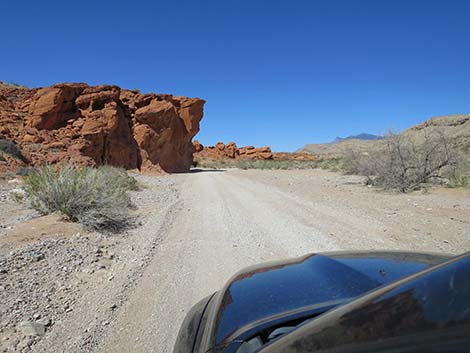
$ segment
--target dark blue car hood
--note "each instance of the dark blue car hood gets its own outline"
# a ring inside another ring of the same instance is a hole
[[[445,260],[448,256],[414,253],[383,252],[351,253],[336,253],[314,254],[291,260],[260,265],[248,268],[236,274],[216,296],[211,309],[211,325],[208,329],[212,347],[226,344],[236,339],[244,339],[243,334],[248,335],[251,327],[261,328],[264,322],[272,326],[273,321],[306,317],[315,315],[351,300],[369,291],[420,271]]]

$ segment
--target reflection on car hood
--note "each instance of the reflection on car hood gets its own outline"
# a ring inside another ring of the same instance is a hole
[[[267,264],[248,268],[235,275],[218,295],[211,328],[212,344],[216,346],[232,340],[234,333],[247,326],[260,321],[281,316],[285,313],[311,308],[320,304],[341,303],[354,298],[368,291],[410,275],[443,261],[449,257],[426,254],[387,252],[349,253],[336,253],[314,254],[292,260]]]

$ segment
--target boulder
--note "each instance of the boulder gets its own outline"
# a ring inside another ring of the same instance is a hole
[[[44,325],[40,323],[32,321],[22,321],[18,326],[19,329],[21,333],[25,336],[42,336],[44,335],[46,330]]]

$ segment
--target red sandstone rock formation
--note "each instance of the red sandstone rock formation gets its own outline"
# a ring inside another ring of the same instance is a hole
[[[242,147],[238,148],[235,142],[230,142],[226,144],[219,142],[214,146],[210,146],[201,148],[199,142],[197,142],[198,146],[194,145],[195,156],[202,158],[219,159],[273,159],[273,154],[269,147],[254,148],[256,147],[250,146]]]
[[[194,140],[196,141],[193,141],[193,154],[199,152],[201,152],[204,148],[204,147],[198,140]]]
[[[250,159],[273,159],[273,154],[270,148],[270,147],[265,146],[265,147],[256,148],[253,146],[245,146],[247,147],[243,147],[239,148],[239,153],[241,158]]]
[[[237,147],[234,141],[226,144],[219,142],[214,146],[205,147],[197,140],[193,142],[193,150],[195,158],[204,158],[221,160],[222,159],[247,159],[266,160],[270,159],[279,160],[314,160],[318,158],[305,152],[299,153],[272,152],[270,147],[263,147],[257,148],[253,146]]]
[[[199,130],[199,123],[202,118],[204,101],[196,98],[177,97],[163,94],[141,94],[134,91],[124,90],[116,86],[104,85],[91,87],[83,83],[65,83],[39,89],[16,88],[0,85],[0,138],[13,141],[19,145],[23,153],[32,164],[67,162],[80,164],[99,165],[106,164],[123,167],[127,169],[139,169],[145,172],[183,172],[189,170],[192,163],[192,138]]]

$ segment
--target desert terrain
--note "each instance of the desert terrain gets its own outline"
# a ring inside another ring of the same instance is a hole
[[[0,89],[0,352],[171,352],[184,315],[199,300],[221,288],[230,277],[244,267],[262,262],[300,256],[310,253],[343,250],[405,250],[459,254],[470,250],[470,179],[466,173],[459,176],[460,185],[452,184],[451,175],[437,175],[448,181],[408,189],[403,193],[365,184],[366,174],[348,175],[331,164],[330,171],[318,169],[338,161],[337,151],[361,150],[362,144],[379,144],[383,141],[344,140],[313,151],[308,150],[295,153],[273,152],[269,146],[239,146],[233,142],[205,146],[193,139],[199,131],[205,102],[201,99],[129,90],[111,85],[90,86],[82,83],[63,83],[41,88],[29,88],[5,84]],[[429,127],[447,130],[450,140],[468,157],[469,114],[429,120],[402,133],[415,136],[426,135]]]
[[[343,351],[385,347],[386,351],[412,349],[470,352],[470,312],[470,256],[470,112],[469,107],[470,1],[222,1],[162,2],[145,0],[133,3],[28,1],[3,1],[1,5],[4,55],[0,55],[0,234],[0,353],[229,353]]]
[[[387,249],[442,252],[456,255],[470,250],[470,190],[434,188],[407,194],[385,192],[364,186],[360,177],[343,175],[321,170],[193,170],[189,173],[158,176],[134,175],[144,187],[131,195],[138,208],[133,212],[137,220],[134,228],[118,235],[84,231],[81,227],[50,216],[40,217],[9,197],[10,190],[19,187],[13,182],[1,182],[0,271],[0,346],[3,351],[37,352],[170,352],[182,320],[191,306],[205,296],[217,290],[237,271],[244,267],[260,262],[298,256],[313,252],[355,249]]]

